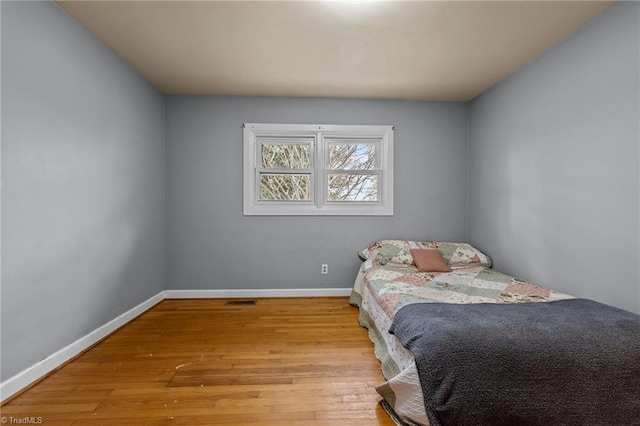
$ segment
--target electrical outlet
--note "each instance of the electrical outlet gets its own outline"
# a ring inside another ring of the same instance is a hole
[[[321,274],[328,274],[328,264],[322,264],[321,267]]]

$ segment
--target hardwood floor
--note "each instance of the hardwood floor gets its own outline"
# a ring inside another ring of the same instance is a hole
[[[378,360],[374,357],[372,344],[357,321],[358,309],[348,305],[348,298],[324,298],[279,298],[257,299],[257,305],[226,305],[227,299],[164,300],[74,360],[1,407],[1,416],[8,418],[40,417],[44,425],[308,425],[394,425],[381,407],[374,386],[383,381]]]

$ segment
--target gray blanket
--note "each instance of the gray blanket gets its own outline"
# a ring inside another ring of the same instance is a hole
[[[408,305],[398,311],[390,330],[415,357],[424,396],[427,416],[432,426],[498,426],[549,425],[609,426],[640,425],[640,316],[586,299],[572,299],[545,303],[497,304],[468,304],[423,303]]]

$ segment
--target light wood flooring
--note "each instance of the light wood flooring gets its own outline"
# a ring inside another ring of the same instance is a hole
[[[357,323],[358,309],[348,305],[348,299],[341,297],[317,298],[273,298],[257,299],[257,305],[226,305],[227,299],[164,300],[37,384],[2,406],[0,415],[8,418],[41,417],[43,425],[293,425],[308,426],[361,425],[394,425],[381,407],[374,386],[384,381],[365,329]]]

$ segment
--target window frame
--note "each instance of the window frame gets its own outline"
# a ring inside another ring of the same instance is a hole
[[[315,142],[316,140],[308,137],[292,136],[285,137],[271,136],[264,136],[265,143],[261,141],[259,146],[268,145],[272,139],[272,144],[305,145],[309,146],[309,168],[305,169],[281,168],[266,168],[262,163],[262,152],[258,147],[258,142],[256,139],[256,165],[255,170],[254,183],[256,190],[256,202],[263,204],[268,203],[276,203],[280,204],[284,202],[299,204],[312,204],[315,196],[315,174],[314,169],[315,160],[313,155]],[[261,177],[263,174],[298,175],[309,175],[310,195],[310,200],[260,200],[260,194],[262,192],[257,189],[261,187]]]
[[[299,215],[321,216],[326,215],[393,216],[393,146],[394,126],[370,125],[338,125],[251,123],[243,123],[243,212],[244,216]],[[268,170],[277,170],[285,174],[310,174],[311,190],[311,201],[301,200],[260,200],[260,173],[269,173]],[[261,154],[262,140],[277,140],[295,143],[295,138],[310,141],[310,169],[264,169]],[[328,181],[330,172],[350,174],[372,174],[377,176],[378,201],[341,201],[329,200]],[[330,143],[340,143],[335,141],[350,143],[374,144],[376,148],[376,169],[363,171],[342,169],[333,170],[328,168]]]
[[[330,175],[374,175],[378,177],[377,184],[383,194],[384,193],[382,178],[383,174],[380,151],[382,153],[382,141],[370,138],[338,138],[331,136],[324,139],[325,152],[323,181],[326,187],[322,194],[324,203],[336,205],[340,203],[347,203],[352,206],[358,201],[337,201],[328,199],[329,193],[328,188]],[[376,151],[374,169],[365,170],[343,169],[331,169],[327,167],[330,165],[331,145],[373,145]],[[373,205],[381,202],[380,200],[374,202],[370,201],[362,202],[362,205]]]

